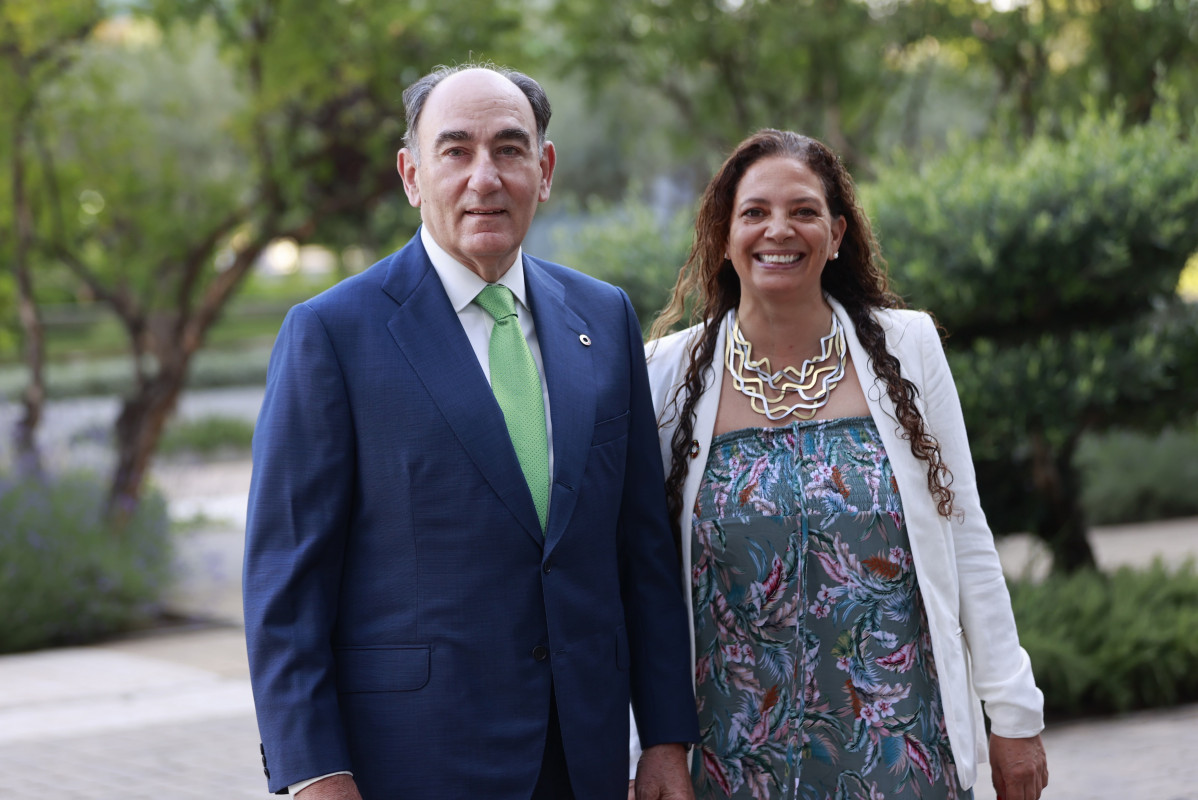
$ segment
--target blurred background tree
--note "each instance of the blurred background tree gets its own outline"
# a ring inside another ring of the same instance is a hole
[[[23,415],[13,432],[20,468],[36,473],[40,471],[40,457],[34,440],[45,402],[44,339],[41,315],[35,299],[32,266],[39,189],[43,193],[49,188],[45,179],[30,175],[36,152],[44,156],[47,152],[36,125],[39,106],[52,89],[53,82],[70,66],[79,45],[103,19],[101,9],[95,0],[48,0],[44,3],[0,4],[0,88],[7,101],[0,106],[4,143],[9,156],[4,165],[11,203],[0,207],[0,223],[8,234],[11,250],[7,257],[12,288],[0,293],[0,297],[11,297],[17,311],[24,344],[22,356],[30,377],[22,395]]]
[[[1114,427],[1156,430],[1193,412],[1198,394],[1198,309],[1180,300],[1175,289],[1189,256],[1198,249],[1198,185],[1191,165],[1198,163],[1198,144],[1176,116],[1163,110],[1145,124],[1126,129],[1117,115],[1087,118],[1062,141],[1041,133],[1012,148],[1000,142],[964,145],[918,168],[898,163],[881,172],[866,194],[898,289],[915,305],[932,310],[945,329],[987,506],[1001,530],[1031,529],[1049,543],[1056,565],[1066,570],[1093,565],[1075,461],[1076,450],[1084,432]]]

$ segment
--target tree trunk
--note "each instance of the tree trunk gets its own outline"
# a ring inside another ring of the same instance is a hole
[[[1047,545],[1053,558],[1053,572],[1070,573],[1097,566],[1088,538],[1084,511],[1080,503],[1080,479],[1073,462],[1076,440],[1072,440],[1062,448],[1054,449],[1039,432],[1032,436],[1032,478],[1039,502],[1034,531]]]
[[[15,228],[14,256],[12,268],[16,280],[19,316],[23,332],[23,359],[29,372],[29,380],[22,394],[23,415],[13,431],[18,470],[27,473],[40,474],[42,470],[41,456],[36,441],[36,432],[42,418],[46,394],[44,376],[45,347],[42,320],[33,295],[33,285],[28,261],[33,238],[33,216],[25,186],[24,150],[28,109],[24,109],[17,117],[14,124],[12,162],[12,194]]]
[[[119,531],[136,510],[150,465],[165,426],[176,406],[180,394],[185,385],[190,355],[178,354],[171,359],[160,361],[158,373],[140,381],[134,394],[125,399],[115,425],[116,464],[113,475],[108,503],[108,518],[114,522],[114,529]]]

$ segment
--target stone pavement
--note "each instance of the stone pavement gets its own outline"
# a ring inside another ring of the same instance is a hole
[[[175,609],[200,622],[88,647],[58,649],[0,657],[0,800],[42,800],[51,796],[83,800],[249,799],[269,797],[262,774],[239,615],[241,539],[248,465],[241,461],[212,465],[175,465],[157,469],[155,478],[175,509],[203,512],[205,524],[178,537],[178,585],[170,601]],[[1198,800],[1198,705],[1052,726],[1044,733],[1052,779],[1043,800]],[[1127,529],[1096,530],[1094,544],[1101,564],[1145,563],[1158,554],[1173,563],[1198,555],[1198,518]],[[1025,539],[1003,541],[1003,563],[1011,573],[1041,569],[1042,557]],[[975,800],[995,800],[985,771],[975,792]]]
[[[175,633],[159,633],[98,646],[51,650],[0,657],[0,799],[29,800],[59,797],[81,800],[164,800],[168,798],[264,798],[268,796],[261,770],[242,631],[238,628],[209,626]]]
[[[0,658],[0,799],[27,800],[61,797],[74,800],[261,799],[268,797],[261,773],[241,629],[231,626],[212,626],[150,635],[92,647],[53,650]],[[1043,800],[1198,800],[1198,705],[1052,726],[1044,733],[1052,778]],[[976,800],[994,800],[986,773],[975,794]]]

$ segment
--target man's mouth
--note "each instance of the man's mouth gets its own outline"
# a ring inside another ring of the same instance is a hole
[[[496,216],[506,213],[503,209],[472,209],[465,212],[469,215],[478,216]]]

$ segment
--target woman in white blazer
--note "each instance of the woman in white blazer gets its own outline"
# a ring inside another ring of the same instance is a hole
[[[663,336],[690,307],[698,324],[650,343],[649,366],[667,487],[688,597],[703,743],[691,762],[697,797],[970,798],[979,762],[988,759],[981,700],[990,719],[989,760],[1001,800],[1036,800],[1048,780],[1041,738],[1043,700],[1018,637],[1000,564],[979,500],[959,401],[934,322],[889,292],[877,245],[844,167],[824,144],[792,133],[765,129],[741,144],[712,179],[699,206],[694,247],[651,337]]]

